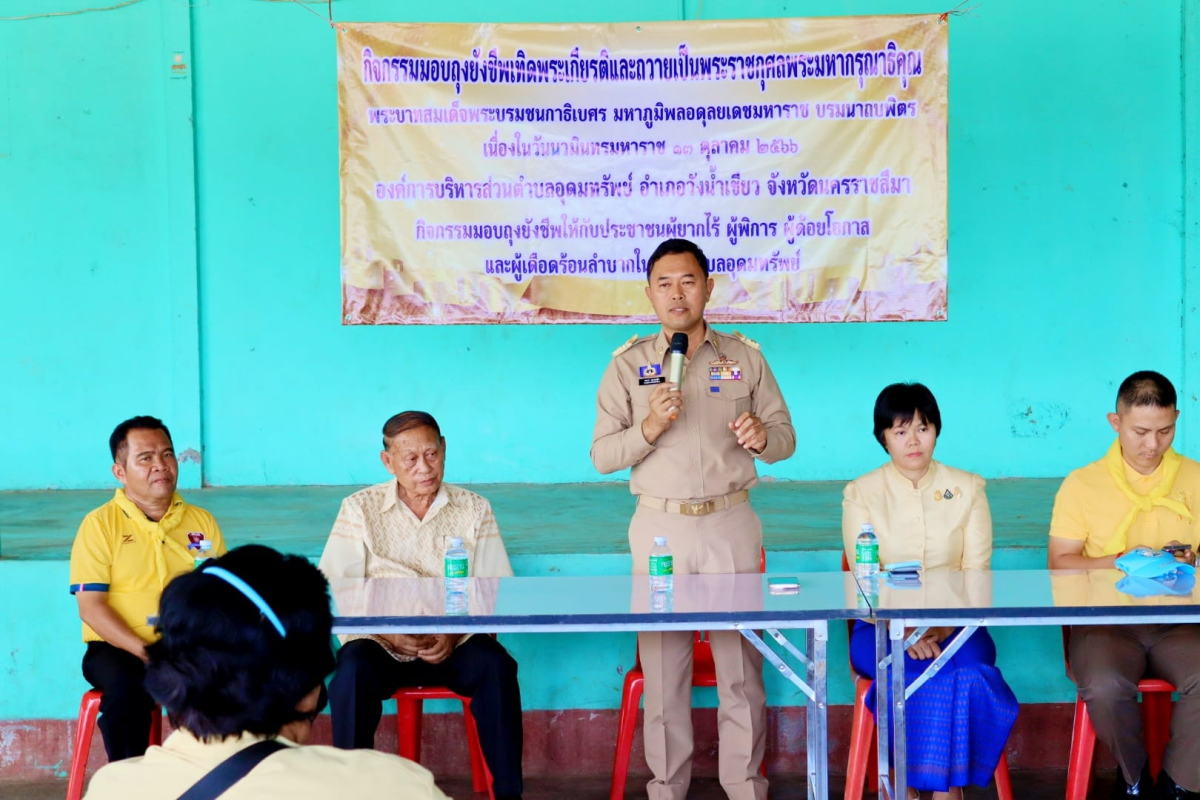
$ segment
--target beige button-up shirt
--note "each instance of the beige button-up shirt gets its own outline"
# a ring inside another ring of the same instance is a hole
[[[934,461],[916,488],[889,462],[883,466],[849,483],[844,490],[842,525],[845,550],[850,565],[854,564],[856,538],[864,523],[871,523],[878,538],[881,565],[912,560],[919,560],[926,569],[989,569],[992,550],[992,528],[984,478]]]
[[[349,578],[438,577],[444,575],[444,558],[451,537],[460,537],[468,554],[469,574],[474,577],[509,577],[514,574],[490,504],[484,497],[459,487],[443,483],[423,520],[398,498],[398,483],[394,479],[358,491],[344,500],[318,566],[331,582]],[[342,641],[367,637],[381,644],[398,660],[413,660],[395,653],[386,639],[373,635],[348,635]]]
[[[510,577],[513,573],[490,503],[483,497],[460,487],[443,483],[424,519],[420,519],[399,499],[397,482],[393,479],[358,491],[344,500],[318,566],[329,579],[393,577],[438,577],[443,575],[445,554],[451,537],[460,537],[469,555],[469,574],[476,577]]]
[[[600,383],[591,457],[596,469],[605,474],[632,466],[630,485],[631,493],[674,500],[704,500],[751,488],[757,483],[755,458],[770,464],[791,456],[795,449],[795,434],[788,409],[776,380],[756,344],[743,337],[721,333],[707,325],[706,337],[686,366],[682,383],[684,401],[678,417],[653,445],[646,442],[640,425],[649,414],[649,397],[659,384],[649,383],[656,376],[666,377],[665,355],[670,342],[665,332],[643,338],[616,351]],[[761,419],[768,433],[765,451],[755,457],[741,446],[728,426],[747,410]]]
[[[271,755],[222,795],[222,800],[260,800],[264,798],[287,798],[291,800],[326,800],[331,797],[364,798],[388,796],[410,800],[446,800],[446,796],[437,788],[430,773],[419,765],[394,755],[366,749],[348,750],[325,746],[298,746],[279,738],[287,748]],[[175,729],[162,745],[149,748],[144,756],[113,762],[98,771],[87,788],[86,800],[159,800],[179,797],[221,762],[264,738],[249,734],[206,743],[184,729]]]

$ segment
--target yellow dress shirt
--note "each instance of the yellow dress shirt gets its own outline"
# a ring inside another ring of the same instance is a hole
[[[70,592],[93,591],[108,592],[108,604],[136,634],[149,643],[157,638],[154,628],[147,623],[147,618],[156,615],[161,594],[169,580],[194,568],[194,560],[187,550],[190,533],[212,542],[212,557],[224,556],[226,547],[221,531],[212,515],[205,510],[190,504],[176,493],[168,512],[158,522],[151,521],[125,494],[123,489],[117,489],[112,500],[89,513],[81,524],[73,544],[70,561]],[[84,623],[82,636],[85,642],[103,640]],[[160,576],[156,551],[162,551],[167,573]]]
[[[668,338],[663,331],[617,350],[602,378],[597,397],[597,414],[591,451],[592,463],[603,475],[631,467],[630,493],[674,500],[710,499],[750,488],[757,483],[755,460],[772,463],[791,457],[795,449],[795,433],[788,409],[779,386],[757,345],[737,336],[721,333],[708,326],[705,338],[686,365],[681,390],[685,400],[676,420],[652,445],[645,440],[640,426],[649,413],[649,397],[660,384],[649,382],[665,377]],[[768,434],[764,451],[756,456],[742,447],[728,425],[746,411],[760,417]]]
[[[845,551],[850,565],[854,564],[855,540],[863,524],[871,522],[878,538],[881,565],[918,559],[926,569],[946,568],[968,570],[989,569],[992,550],[992,526],[984,479],[972,473],[952,468],[934,460],[916,488],[889,462],[883,466],[849,483],[844,490],[842,525]]]
[[[299,746],[280,738],[288,748],[271,754],[224,794],[220,800],[327,800],[331,798],[404,798],[408,800],[446,800],[446,796],[437,788],[429,771],[398,756],[367,749],[347,750],[324,746]],[[145,755],[108,764],[95,774],[85,796],[86,800],[175,800],[223,760],[264,738],[248,734],[222,741],[203,742],[184,729],[175,730],[160,747],[150,747]]]
[[[1130,508],[1131,502],[1115,483],[1104,462],[1100,460],[1072,472],[1064,480],[1056,496],[1050,528],[1050,536],[1084,542],[1083,556],[1103,557],[1106,546]],[[1194,546],[1200,545],[1198,530],[1200,519],[1196,502],[1200,494],[1200,464],[1183,456],[1183,462],[1168,497],[1186,505],[1197,521],[1190,521],[1166,507],[1159,506],[1137,515],[1127,535],[1127,549],[1147,546],[1157,549],[1173,539]],[[1139,494],[1148,494],[1162,479],[1163,469],[1162,463],[1151,475],[1142,475],[1123,461],[1126,477],[1134,491]]]

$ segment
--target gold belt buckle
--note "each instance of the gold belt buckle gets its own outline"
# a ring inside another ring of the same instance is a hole
[[[715,501],[711,500],[706,501],[680,504],[680,514],[687,516],[702,516],[711,513],[715,510]]]

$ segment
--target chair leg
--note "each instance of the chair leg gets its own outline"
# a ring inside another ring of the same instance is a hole
[[[1093,762],[1096,737],[1085,703],[1081,698],[1077,698],[1076,703],[1068,767],[1066,800],[1087,800]]]
[[[1001,757],[994,774],[994,780],[996,785],[998,800],[1013,800],[1012,790],[1006,753],[1002,753]]]
[[[1151,777],[1156,780],[1161,769],[1166,746],[1170,736],[1171,702],[1171,695],[1164,692],[1145,692],[1142,696],[1143,733]]]
[[[637,715],[643,691],[644,679],[642,673],[631,670],[626,676],[619,718],[615,756],[609,796],[610,800],[620,800],[624,797],[627,775],[636,728]]]
[[[870,756],[874,750],[874,735],[875,729],[873,717],[865,705],[865,687],[870,685],[864,681],[856,681],[856,700],[853,711],[849,759],[844,796],[845,800],[861,800],[868,777],[868,772],[871,760]]]
[[[463,698],[462,701],[467,745],[469,754],[472,779],[472,788],[475,793],[485,793],[493,795],[491,774],[483,754],[476,723],[470,711],[470,698]]]
[[[91,689],[83,695],[80,706],[75,735],[66,796],[67,800],[81,800],[89,754],[95,726],[98,716],[101,693]]]
[[[423,702],[420,698],[400,697],[397,700],[397,719],[399,746],[399,755],[412,761],[420,762],[423,707]]]

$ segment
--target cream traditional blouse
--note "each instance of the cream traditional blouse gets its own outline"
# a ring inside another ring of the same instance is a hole
[[[845,551],[850,564],[854,564],[855,540],[864,523],[871,523],[879,540],[881,565],[918,559],[926,569],[946,568],[969,570],[989,569],[992,550],[992,526],[984,480],[980,476],[932,461],[929,470],[916,488],[890,462],[850,482],[844,489],[842,528]]]

